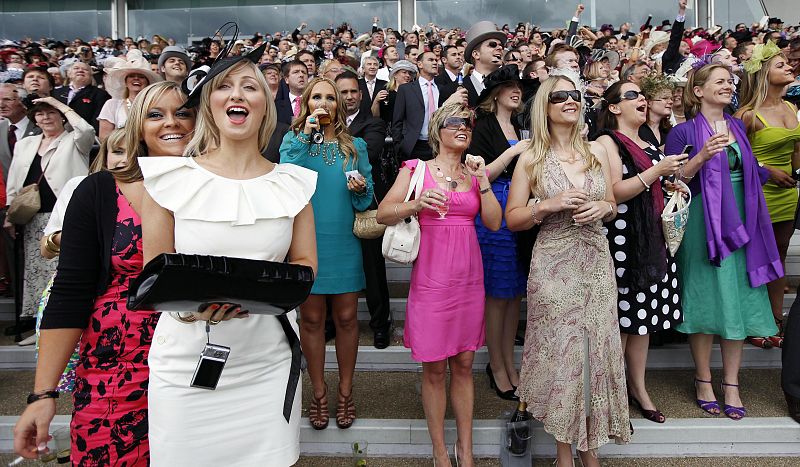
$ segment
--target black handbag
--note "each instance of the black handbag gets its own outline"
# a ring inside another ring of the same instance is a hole
[[[130,310],[162,310],[178,312],[201,311],[208,303],[233,303],[254,314],[282,315],[292,310],[305,301],[311,291],[314,280],[313,270],[307,266],[267,261],[215,256],[176,254],[161,254],[146,264],[141,274],[130,283],[127,305]]]

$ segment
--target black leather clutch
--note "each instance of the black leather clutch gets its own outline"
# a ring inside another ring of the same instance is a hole
[[[306,300],[311,291],[315,279],[311,267],[276,262],[214,256],[178,254],[161,254],[145,265],[141,274],[130,283],[127,305],[130,310],[151,310],[185,312],[197,311],[208,303],[219,302],[234,303],[254,314],[281,315],[293,309]]]

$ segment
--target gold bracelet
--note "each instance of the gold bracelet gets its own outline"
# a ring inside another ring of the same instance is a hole
[[[610,202],[606,201],[605,201],[609,206],[610,208],[610,212],[605,216],[607,216],[614,213],[614,207]]]
[[[538,218],[537,215],[537,210],[536,208],[540,201],[538,200],[537,199],[531,207],[531,216],[535,225],[541,225],[543,221],[543,220]]]
[[[46,238],[45,245],[45,249],[51,253],[55,255],[60,255],[60,246],[56,245],[52,238],[60,232],[55,232],[50,234]]]
[[[197,319],[195,315],[193,315],[195,314],[190,312],[189,317],[183,317],[180,312],[175,312],[175,315],[179,321],[188,324],[194,323]]]
[[[398,208],[400,204],[401,203],[396,203],[394,207],[394,211],[395,215],[398,220],[402,220],[398,213]]]

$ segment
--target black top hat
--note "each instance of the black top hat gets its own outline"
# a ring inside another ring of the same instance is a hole
[[[234,29],[233,37],[221,51],[217,58],[210,66],[206,65],[197,68],[191,71],[181,85],[183,92],[187,94],[188,98],[183,107],[190,108],[196,107],[199,103],[201,93],[203,86],[209,82],[215,77],[227,69],[244,60],[248,60],[255,64],[258,64],[267,46],[266,43],[246,54],[238,56],[227,56],[235,43],[238,36],[238,24],[230,22],[223,25],[218,31],[225,29]]]

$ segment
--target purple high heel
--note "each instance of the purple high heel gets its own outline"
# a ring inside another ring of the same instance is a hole
[[[709,414],[713,416],[718,416],[720,413],[720,406],[718,401],[708,401],[697,399],[696,400],[697,405],[704,411]],[[713,383],[710,381],[700,380],[695,377],[694,380],[695,390],[698,383],[711,384]]]

